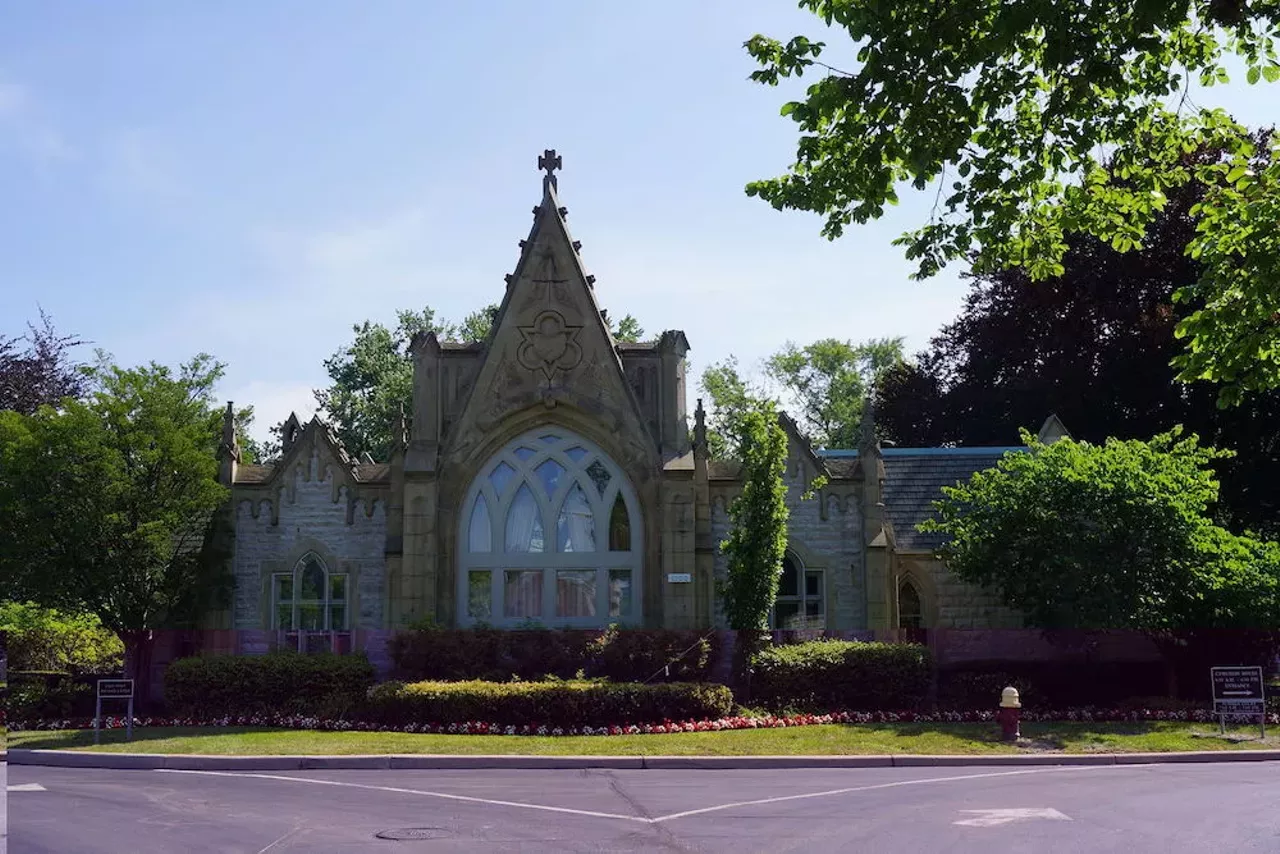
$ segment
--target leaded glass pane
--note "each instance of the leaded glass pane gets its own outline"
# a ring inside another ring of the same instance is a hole
[[[316,559],[312,558],[307,560],[300,574],[298,600],[321,600],[325,598],[325,574],[323,569]]]
[[[474,503],[469,525],[468,549],[471,553],[487,553],[491,551],[492,529],[487,502],[483,494],[478,494]]]
[[[276,602],[288,602],[292,600],[293,596],[293,579],[291,575],[275,575],[276,593]]]
[[[540,441],[546,444],[556,444],[562,440],[561,436],[554,434],[544,434],[543,436],[539,437]]]
[[[579,446],[571,447],[565,452],[574,463],[581,463],[582,459],[589,453],[583,448]]]
[[[543,584],[542,580],[543,574],[541,570],[506,570],[503,594],[504,617],[520,619],[538,618],[542,616]]]
[[[795,597],[800,595],[799,588],[799,575],[794,561],[788,556],[783,560],[778,592],[779,597]]]
[[[489,620],[492,616],[492,572],[488,570],[472,571],[468,574],[468,603],[467,612],[469,618],[479,620]]]
[[[329,629],[337,631],[342,631],[346,629],[346,605],[330,605],[330,616]]]
[[[601,496],[604,495],[611,479],[611,475],[607,468],[602,464],[600,460],[595,460],[587,467],[586,472],[591,479],[595,484]]]
[[[299,604],[298,609],[298,628],[305,630],[324,630],[324,606],[317,604]]]
[[[803,628],[803,620],[800,614],[800,602],[777,602],[775,609],[775,628],[783,630],[793,630]]]
[[[293,608],[292,604],[285,604],[276,606],[275,627],[277,628],[291,630],[295,628],[293,624]]]
[[[591,552],[596,551],[593,513],[586,496],[579,484],[575,484],[567,494],[559,512],[557,522],[557,549],[562,552]]]
[[[609,571],[609,616],[624,618],[631,616],[632,610],[632,571],[628,569],[615,569]]]
[[[806,572],[805,579],[805,593],[806,597],[820,597],[822,594],[822,573],[817,571]]]
[[[347,575],[332,575],[330,578],[330,598],[332,601],[339,602],[345,601],[347,588]]]
[[[505,552],[512,553],[542,552],[544,548],[544,533],[538,504],[527,484],[521,484],[507,513],[506,526]]]
[[[506,487],[516,473],[515,469],[508,463],[504,461],[498,463],[493,469],[489,475],[489,479],[494,488],[497,495],[501,496],[504,494]]]
[[[530,448],[522,446],[514,450],[515,456],[522,461],[526,461],[535,456],[536,456],[537,452]]]
[[[609,527],[609,551],[631,551],[631,538],[629,514],[621,494],[616,497],[610,516]]]
[[[565,470],[556,460],[547,459],[534,470],[542,484],[545,494],[550,497],[555,494],[559,481]]]
[[[556,575],[556,615],[560,617],[593,617],[596,612],[596,586],[597,572],[593,570],[557,570]]]

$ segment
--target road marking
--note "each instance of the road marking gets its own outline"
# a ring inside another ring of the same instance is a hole
[[[426,796],[458,801],[629,821],[647,824],[655,824],[682,818],[737,808],[917,785],[1036,774],[1093,771],[1120,768],[1148,768],[1150,764],[1136,764],[1125,766],[1079,766],[1053,767],[959,775],[898,781],[730,803],[650,818],[644,817],[460,795],[433,791],[315,779],[263,773],[206,771],[173,769],[155,769],[162,773],[167,773],[275,780]]]
[[[155,769],[165,773],[189,774],[276,780],[324,785],[434,797],[451,800],[553,812],[649,823],[649,819],[643,817],[526,803],[475,797],[423,790],[352,783],[258,773],[205,771],[170,769]]]
[[[1045,773],[1099,770],[1124,767],[1150,767],[1146,764],[1127,766],[1079,766],[1040,768],[1014,771],[994,772],[919,779],[845,788],[812,793],[775,797],[727,804],[677,813],[652,819],[655,822],[667,821],[689,816],[747,806],[752,806],[860,792],[916,785]]]
[[[30,783],[26,784],[6,785],[6,792],[29,792],[46,791],[45,787],[37,783]]]
[[[995,826],[1023,820],[1036,819],[1065,820],[1072,820],[1067,816],[1053,808],[1016,808],[1007,809],[961,810],[961,814],[970,814],[975,817],[952,822],[956,825],[979,827]]]

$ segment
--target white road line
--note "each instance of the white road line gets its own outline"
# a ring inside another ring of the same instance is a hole
[[[596,817],[649,823],[650,819],[643,817],[526,803],[475,797],[423,790],[352,783],[258,773],[205,771],[170,769],[155,769],[164,773],[190,774],[228,777],[266,779],[354,788],[369,790],[418,795],[459,801]]]
[[[46,791],[45,787],[37,783],[30,783],[26,784],[6,785],[6,792],[31,792]]]
[[[1121,767],[1133,768],[1150,767],[1146,765],[1124,766],[1077,766],[1041,768],[1013,771],[994,772],[908,780],[793,795],[775,797],[727,804],[672,814],[655,818],[652,822],[663,822],[685,817],[741,807],[761,805],[876,790],[927,784],[1034,774],[1097,770]]]
[[[1052,767],[949,776],[898,781],[730,803],[651,818],[520,802],[475,797],[432,791],[249,772],[231,772],[167,769],[155,769],[162,773],[167,773],[275,780],[425,796],[450,800],[628,821],[647,824],[654,824],[692,816],[738,808],[909,786],[1036,774],[1096,771],[1119,768],[1137,769],[1151,767],[1148,763],[1120,766],[1082,766]]]

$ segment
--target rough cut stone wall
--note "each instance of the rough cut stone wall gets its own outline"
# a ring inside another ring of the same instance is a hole
[[[808,568],[826,570],[826,625],[828,629],[865,629],[861,549],[862,537],[862,519],[857,499],[848,491],[838,487],[835,494],[824,494],[821,499],[826,504],[827,514],[824,520],[818,494],[808,500],[800,499],[806,487],[794,466],[790,466],[784,479],[787,485],[787,504],[790,511],[788,526],[788,541]],[[727,558],[718,548],[728,535],[730,526],[727,511],[727,491],[713,490],[711,522],[712,535],[717,548],[714,567],[717,584],[727,575]],[[716,626],[725,627],[723,612],[717,596]]]
[[[998,594],[964,582],[954,576],[941,561],[930,558],[904,558],[900,559],[901,569],[923,579],[926,589],[921,591],[925,596],[932,596],[936,618],[933,627],[963,629],[1004,629],[1019,628],[1023,625],[1020,615],[1003,604]]]
[[[289,571],[306,550],[313,549],[329,564],[330,572],[348,572],[354,597],[349,618],[351,628],[382,629],[385,591],[385,561],[386,511],[385,500],[376,500],[370,517],[364,499],[356,502],[351,524],[347,524],[347,487],[340,487],[335,501],[333,476],[328,465],[322,467],[319,455],[313,452],[309,461],[310,477],[305,477],[303,464],[295,467],[293,496],[287,488],[281,492],[278,524],[273,524],[270,499],[236,495],[236,528],[233,565],[235,575],[234,626],[240,630],[269,628],[267,580],[271,573]],[[252,514],[255,499],[259,510],[257,518]]]

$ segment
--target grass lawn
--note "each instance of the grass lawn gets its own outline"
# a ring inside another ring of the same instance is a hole
[[[1256,727],[1229,727],[1224,738],[1213,725],[1154,722],[1150,723],[1044,723],[1023,725],[1024,745],[1016,746],[1000,743],[994,724],[857,724],[701,733],[623,736],[540,737],[303,731],[256,728],[138,728],[132,743],[126,743],[124,730],[104,731],[102,746],[94,748],[92,731],[9,732],[9,748],[95,750],[125,752],[246,755],[263,754],[377,754],[698,755],[836,755],[1138,752],[1280,748],[1280,736],[1260,741]]]

